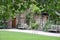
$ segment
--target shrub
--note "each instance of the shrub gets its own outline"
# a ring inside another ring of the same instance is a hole
[[[38,23],[31,23],[31,28],[34,29],[38,29],[39,25]]]

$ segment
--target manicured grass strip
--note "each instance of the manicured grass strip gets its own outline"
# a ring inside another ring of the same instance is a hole
[[[40,35],[30,34],[26,33],[14,32],[1,31],[0,32],[0,40],[60,40],[60,37],[52,37]]]

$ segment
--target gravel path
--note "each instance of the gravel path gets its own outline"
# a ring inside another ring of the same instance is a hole
[[[44,35],[49,36],[53,36],[60,37],[60,33],[52,33],[40,31],[30,30],[26,30],[14,29],[0,29],[0,31],[8,31],[19,32],[29,33],[36,34]]]

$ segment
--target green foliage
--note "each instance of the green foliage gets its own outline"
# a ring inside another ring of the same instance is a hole
[[[0,5],[0,20],[4,20],[2,19],[4,18],[8,19],[9,17],[9,13],[8,13],[6,8],[3,4],[1,7]]]
[[[43,32],[44,31],[48,31],[48,29],[49,29],[51,24],[54,24],[49,21],[47,21],[44,26]]]
[[[29,26],[29,24],[32,18],[31,15],[31,13],[30,13],[26,15],[26,22]]]
[[[38,8],[35,4],[31,4],[30,7],[31,7],[31,11],[34,12],[40,12],[39,6]]]
[[[31,28],[34,29],[38,29],[39,25],[38,23],[31,23]]]
[[[3,28],[7,28],[7,26],[2,19],[1,21],[0,19],[0,28],[2,29]],[[6,23],[7,23],[7,22],[6,21]]]
[[[48,16],[51,16],[52,20],[54,17],[54,20],[59,19],[55,13],[55,11],[56,11],[60,10],[60,0],[0,0],[0,20],[8,20],[11,16],[12,20],[16,15],[22,13],[20,12],[24,12],[26,9],[30,9],[30,13],[28,13],[26,19],[27,17],[28,24],[30,20],[32,23],[33,16],[38,14],[39,16],[41,12],[46,12],[50,15]],[[53,18],[52,19],[52,17],[53,17]]]
[[[33,13],[38,12],[36,13],[37,14],[37,13],[41,13],[42,11],[47,11],[49,14],[52,14],[52,13],[55,14],[55,13],[53,13],[55,10],[59,10],[60,9],[60,5],[59,4],[60,4],[60,1],[59,0],[53,0],[51,1],[51,0],[0,0],[0,2],[1,3],[0,6],[2,6],[2,5],[7,8],[6,8],[8,11],[5,12],[10,12],[6,14],[9,14],[9,15],[12,16],[12,17],[15,16],[17,13],[20,13],[22,11],[26,10],[27,8],[31,8],[31,12],[33,12]],[[5,9],[4,10],[5,10]],[[53,11],[53,12],[52,11]],[[10,14],[9,13],[10,13]],[[11,15],[10,15],[11,14]]]
[[[43,10],[49,13],[49,15],[56,14],[54,13],[55,11],[56,9],[56,11],[60,9],[60,4],[59,6],[60,2],[59,0],[36,0],[40,5],[39,4],[39,8],[45,9]],[[53,15],[53,16],[54,16],[55,15]]]
[[[48,11],[48,12],[50,15],[53,9],[53,13],[55,9],[56,10],[60,9],[60,4],[59,6],[60,2],[59,4],[60,1],[58,0],[51,0],[53,1],[49,0],[0,0],[1,3],[0,6],[4,5],[8,11],[5,12],[10,12],[11,15],[10,16],[12,17],[16,15],[16,13],[18,13],[25,10],[25,9],[30,8],[31,8],[31,12],[36,13],[34,12],[38,12],[35,14],[40,13],[42,12],[40,11]],[[4,8],[4,10],[5,10],[5,9]],[[50,11],[51,11],[51,12],[50,13]]]

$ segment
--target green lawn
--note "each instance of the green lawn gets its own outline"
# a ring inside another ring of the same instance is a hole
[[[13,32],[0,31],[0,40],[60,40],[60,37],[52,37],[40,35],[31,34],[25,33]]]

